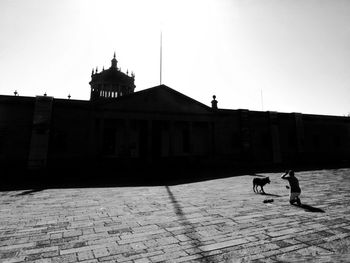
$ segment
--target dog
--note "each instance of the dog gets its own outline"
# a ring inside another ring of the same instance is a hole
[[[254,178],[253,181],[253,191],[257,193],[258,193],[258,186],[260,186],[261,190],[259,191],[265,194],[263,187],[264,186],[268,183],[269,184],[270,184],[270,180],[269,177],[265,177],[263,178]]]

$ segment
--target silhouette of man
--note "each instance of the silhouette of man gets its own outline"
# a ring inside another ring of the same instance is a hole
[[[290,189],[290,204],[294,204],[296,201],[299,206],[301,205],[301,200],[300,202],[299,195],[301,194],[301,190],[300,188],[298,179],[295,177],[293,169],[288,171],[286,171],[281,177],[282,179],[287,180],[289,181],[289,185],[291,186],[286,186],[287,189]]]

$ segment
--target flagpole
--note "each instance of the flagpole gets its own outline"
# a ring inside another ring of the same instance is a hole
[[[160,33],[160,85],[162,85],[162,30]]]

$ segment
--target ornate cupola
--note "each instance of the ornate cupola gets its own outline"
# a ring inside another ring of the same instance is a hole
[[[91,93],[90,100],[105,99],[117,98],[118,97],[133,93],[136,86],[134,85],[135,76],[132,72],[130,77],[128,73],[123,73],[120,68],[116,67],[118,62],[115,53],[111,62],[111,66],[108,70],[103,69],[102,71],[98,73],[98,69],[96,67],[96,71],[92,70],[91,80],[89,83],[91,87]]]

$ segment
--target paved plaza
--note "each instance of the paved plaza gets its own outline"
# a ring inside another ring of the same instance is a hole
[[[331,262],[350,262],[350,169],[334,169],[297,172],[302,190],[301,200],[304,205],[300,207],[290,205],[285,181],[280,179],[281,173],[268,173],[252,175],[234,176],[227,173],[227,178],[177,185],[145,187],[115,187],[93,188],[43,189],[0,192],[0,262],[79,262],[83,263],[108,262],[146,263],[151,262]],[[263,187],[268,195],[255,194],[252,189],[252,178],[262,176],[270,176],[271,183]]]

